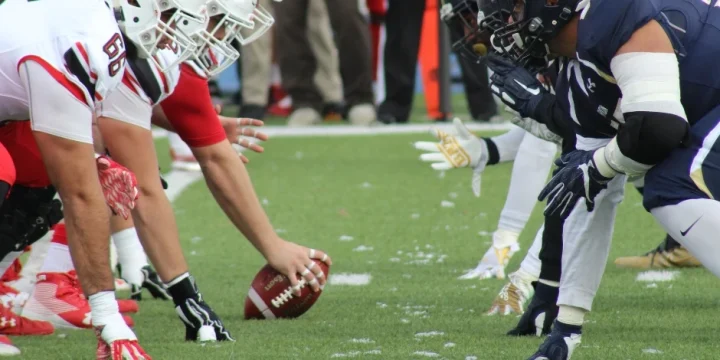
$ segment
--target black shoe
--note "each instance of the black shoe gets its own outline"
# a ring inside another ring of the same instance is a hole
[[[238,117],[243,118],[248,118],[260,120],[264,119],[266,112],[266,107],[262,105],[250,104],[243,104],[240,109]]]
[[[521,317],[515,328],[506,333],[509,336],[543,336],[551,333],[552,324],[558,314],[558,306],[556,305],[559,289],[542,283],[538,282],[535,289],[535,293],[527,309]]]
[[[386,113],[378,113],[377,118],[378,121],[384,124],[393,124],[400,123],[396,117],[390,114]]]
[[[323,107],[321,113],[324,121],[328,121],[333,122],[340,121],[345,118],[344,113],[345,110],[343,105],[340,103],[326,103]]]

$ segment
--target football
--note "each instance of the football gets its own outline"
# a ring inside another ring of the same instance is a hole
[[[322,292],[322,290],[315,292],[307,285],[304,279],[300,278],[301,290],[301,295],[298,297],[292,294],[290,282],[288,278],[277,271],[268,264],[263,267],[255,277],[251,284],[245,304],[245,319],[261,319],[294,318],[298,317],[308,311],[317,300]],[[326,278],[329,276],[329,268],[325,263],[318,260],[314,260],[319,267],[323,270]]]

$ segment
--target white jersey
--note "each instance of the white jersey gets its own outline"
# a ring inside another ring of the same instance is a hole
[[[179,81],[180,73],[179,64],[163,74],[151,60],[135,58],[137,59],[128,59],[125,73],[122,79],[122,83],[117,91],[113,92],[97,106],[96,115],[106,117],[150,129],[151,123],[152,107],[164,100],[172,93]],[[169,49],[162,49],[156,55],[156,59],[161,66],[172,63],[177,59],[177,54]]]
[[[29,97],[19,73],[19,68],[26,59],[39,64],[59,83],[79,100],[92,107],[96,100],[101,100],[121,82],[125,66],[125,46],[112,12],[102,0],[29,1],[25,0],[6,0],[0,4],[0,120],[26,120],[30,118]],[[53,90],[58,84],[52,84]]]
[[[123,79],[123,84],[130,87],[145,101],[154,106],[159,103],[170,95],[179,81],[180,73],[180,69],[179,65],[169,69],[167,72],[163,73],[150,61],[146,59],[128,60],[126,69],[126,73]],[[157,52],[155,57],[158,63],[163,67],[176,61],[178,56],[175,52],[169,49],[163,49]]]

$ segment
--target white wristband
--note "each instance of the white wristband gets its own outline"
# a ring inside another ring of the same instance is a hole
[[[102,291],[88,297],[88,301],[91,308],[92,325],[96,327],[103,326],[109,323],[116,321],[120,314],[114,291]]]
[[[607,178],[612,178],[619,173],[611,167],[606,160],[605,155],[606,148],[603,147],[595,151],[593,155],[593,159],[597,168],[601,175]]]
[[[598,151],[595,155],[594,158],[602,175],[601,166],[598,161],[599,153],[602,153],[602,157],[604,160],[604,164],[616,173],[622,173],[631,176],[639,176],[645,174],[654,165],[649,165],[638,162],[624,155],[619,147],[617,141],[617,137],[615,137],[604,147],[602,152]]]

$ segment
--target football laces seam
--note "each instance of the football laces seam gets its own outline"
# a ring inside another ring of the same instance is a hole
[[[292,286],[290,286],[280,294],[271,300],[272,305],[276,308],[278,308],[287,302],[293,297],[292,290]],[[299,282],[300,289],[303,289],[307,283],[305,279],[301,279]]]

